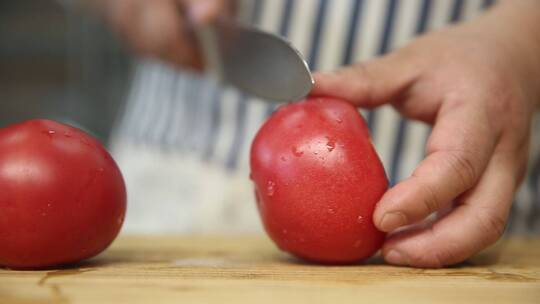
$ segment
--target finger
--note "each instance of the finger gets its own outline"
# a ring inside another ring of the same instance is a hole
[[[383,246],[383,255],[386,261],[393,264],[421,267],[440,267],[457,263],[463,261],[474,254],[492,244],[499,239],[504,230],[514,192],[517,185],[518,166],[515,160],[516,155],[507,153],[496,153],[492,158],[480,182],[465,196],[458,202],[462,203],[449,214],[429,227],[400,233],[390,237]]]
[[[132,9],[132,13],[123,23],[123,29],[124,35],[128,41],[138,53],[148,56],[156,57],[178,66],[187,67],[199,70],[202,65],[202,61],[193,38],[181,15],[180,9],[175,1],[169,0],[143,1],[138,0]]]
[[[230,13],[230,9],[233,1],[229,0],[180,0],[188,6],[188,14],[190,19],[197,25],[203,25],[211,23],[217,19],[221,14],[227,15]]]
[[[439,112],[438,118],[427,144],[427,157],[422,161],[409,178],[401,182],[386,192],[377,205],[373,218],[376,225],[382,231],[389,232],[403,226],[415,223],[447,205],[458,196],[475,185],[485,168],[493,152],[499,130],[489,127],[488,119],[484,112],[476,109],[470,104],[449,101],[444,103]]]
[[[362,63],[360,63],[329,72],[320,72],[314,74],[315,84],[313,89],[309,94],[316,96],[328,96],[341,98],[349,101],[355,105],[361,107],[372,108],[389,102],[404,92],[414,81],[418,76],[418,70],[414,64],[412,56],[404,55],[404,53],[397,52]]]

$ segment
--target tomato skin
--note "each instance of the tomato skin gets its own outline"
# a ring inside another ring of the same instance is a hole
[[[48,120],[32,120],[0,129],[0,265],[15,269],[44,268],[76,262],[96,255],[108,247],[118,234],[123,223],[126,206],[126,190],[122,175],[114,160],[99,142],[79,129]]]
[[[372,221],[372,217],[375,206],[388,187],[388,182],[382,165],[371,143],[367,126],[355,108],[345,101],[328,98],[312,98],[283,106],[272,115],[258,132],[252,144],[250,157],[251,177],[254,182],[258,208],[265,228],[271,239],[283,250],[304,259],[324,263],[352,263],[370,257],[382,246],[386,234],[376,229]]]

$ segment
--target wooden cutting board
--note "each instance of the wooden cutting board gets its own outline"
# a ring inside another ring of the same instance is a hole
[[[269,240],[262,236],[238,237],[194,237],[147,237],[125,236],[118,239],[108,251],[98,257],[70,269],[43,271],[22,271],[0,270],[0,304],[45,303],[301,303],[513,303],[540,303],[540,238],[503,240],[489,250],[463,264],[453,268],[430,270],[388,266],[376,258],[363,265],[345,266],[325,266],[302,263],[277,250]]]

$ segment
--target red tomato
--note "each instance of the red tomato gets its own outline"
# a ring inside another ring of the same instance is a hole
[[[115,162],[101,144],[90,136],[78,129],[48,120],[32,120],[0,129],[0,265],[12,268],[42,268],[76,262],[96,255],[105,249],[116,237],[122,225],[126,207],[126,191],[122,176]]]
[[[312,98],[285,106],[277,110],[261,128],[253,141],[251,149],[251,177],[254,182],[258,208],[267,233],[281,249],[304,259],[326,263],[351,263],[370,257],[382,246],[385,235],[374,227],[372,217],[375,205],[387,189],[388,184],[384,169],[372,145],[366,125],[356,109],[345,101],[327,98]]]

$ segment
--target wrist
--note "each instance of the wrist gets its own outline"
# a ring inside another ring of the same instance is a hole
[[[536,108],[540,108],[540,1],[536,0],[503,0],[496,6],[478,20],[478,25],[490,35],[497,43],[501,50],[506,53],[513,68],[517,73],[518,81],[524,85],[524,89],[527,94]]]

